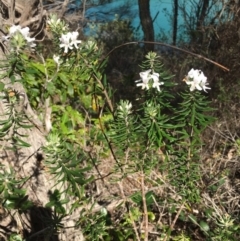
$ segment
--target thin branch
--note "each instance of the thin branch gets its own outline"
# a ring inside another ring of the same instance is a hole
[[[124,172],[124,170],[123,170],[121,165],[116,156],[111,143],[108,138],[105,132],[101,119],[101,114],[100,114],[98,119],[99,121],[100,128],[104,136],[105,140],[106,140],[111,153],[113,158],[117,164],[120,169],[123,174]]]
[[[46,233],[46,231],[51,230],[52,232],[53,228],[52,226],[49,227],[47,227],[33,234],[25,240],[28,240],[26,241],[32,240],[32,238],[37,236],[43,233]]]
[[[137,241],[141,241],[141,240],[138,233],[136,224],[130,210],[129,211],[129,216],[133,226],[134,232],[135,232]]]
[[[168,233],[165,237],[163,241],[167,241],[169,237],[169,235],[173,229],[178,218],[185,204],[185,202],[183,202],[178,211],[169,229]]]
[[[135,45],[144,43],[158,45],[165,46],[191,55],[196,57],[200,59],[202,59],[213,64],[226,71],[229,71],[230,69],[210,59],[198,54],[196,54],[187,50],[185,50],[181,48],[171,45],[159,42],[145,41],[131,41],[133,42],[128,42],[115,47],[105,56],[100,65],[101,67],[102,62],[111,54],[117,49],[121,48],[128,45]]]
[[[142,170],[141,177],[141,190],[142,194],[143,208],[144,214],[143,212],[144,228],[144,241],[148,241],[148,213],[146,201],[145,191],[144,180],[144,174]]]
[[[66,12],[67,8],[68,3],[69,5],[69,0],[64,0],[63,4],[62,2],[62,7],[61,12],[59,17],[62,18]]]
[[[46,133],[49,133],[52,128],[51,116],[52,112],[52,107],[50,105],[50,97],[48,97],[47,99],[46,97],[45,104],[45,127]]]
[[[12,0],[10,6],[9,12],[10,18],[11,23],[13,24],[14,23],[15,9],[15,0]]]
[[[103,85],[101,81],[102,80],[99,80],[97,76],[94,74],[94,76],[98,83],[100,87],[101,87],[107,102],[111,112],[112,114],[114,111],[114,109],[110,98],[105,87]]]

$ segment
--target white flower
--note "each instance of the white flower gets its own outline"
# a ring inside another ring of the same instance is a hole
[[[30,35],[29,30],[29,28],[27,27],[23,29],[21,29],[20,33],[21,31],[21,33],[24,37],[27,42],[31,48],[35,47],[36,45],[37,44],[33,43],[35,40],[35,38],[31,38],[29,35]]]
[[[164,84],[163,82],[159,82],[159,74],[154,72],[153,73],[151,76],[151,77],[153,81],[153,85],[152,86],[153,88],[157,88],[157,89],[160,93],[160,86]]]
[[[72,32],[71,37],[71,44],[75,46],[75,48],[78,48],[77,44],[81,43],[81,40],[77,40],[77,38],[79,34],[78,32]]]
[[[30,36],[29,27],[21,28],[21,26],[19,25],[12,25],[9,29],[9,35],[3,37],[4,40],[8,40],[8,39],[13,37],[13,38],[18,39],[20,38],[15,36],[17,35],[15,34],[20,33],[29,45],[32,48],[36,46],[36,44],[32,42],[35,41],[35,38],[31,38]]]
[[[21,26],[19,25],[14,25],[10,27],[9,32],[10,37],[14,35],[15,33],[20,32],[24,38],[28,43],[30,43],[36,40],[34,39],[36,38],[31,38],[30,36],[30,32],[28,31],[30,31],[29,27],[21,28]]]
[[[151,78],[152,78],[154,82],[159,82],[159,73],[157,73],[153,72],[151,76]]]
[[[190,91],[194,91],[196,89],[201,91],[202,90],[206,92],[206,89],[212,89],[209,87],[207,87],[208,83],[207,82],[207,78],[203,73],[201,70],[196,70],[192,68],[188,73],[188,74],[185,79],[187,85],[190,85]]]
[[[26,38],[27,36],[28,38],[30,33],[29,32],[29,28],[27,27],[24,28],[20,28],[19,32]]]
[[[206,86],[210,83],[207,83],[207,79],[205,75],[202,79],[201,83],[200,84],[200,85],[204,92],[207,92],[206,89],[210,89],[212,88]]]
[[[28,27],[24,27],[26,28],[23,28],[19,30],[20,32],[23,36],[31,48],[35,47],[36,45],[37,44],[33,43],[35,40],[35,38],[31,38],[30,35],[29,29],[30,30]]]
[[[53,57],[54,62],[58,65],[60,65],[59,58],[60,60],[60,56],[58,56],[54,54]]]
[[[29,47],[32,48],[36,47],[36,44],[35,43],[27,42],[29,43]]]
[[[141,86],[142,88],[143,89],[147,89],[147,91],[150,87],[155,88],[159,91],[160,91],[160,86],[164,84],[164,83],[159,81],[159,74],[154,72],[154,70],[151,75],[150,72],[153,70],[148,70],[144,72],[140,72],[140,75],[141,79],[134,82],[138,82],[142,81],[141,83],[137,83],[136,87],[137,86]]]
[[[194,70],[193,68],[188,72],[188,76],[186,77],[193,79],[195,77],[198,70]]]
[[[187,84],[190,85],[190,91],[194,91],[195,89],[199,90],[203,90],[202,89],[200,85],[200,81],[199,83],[198,79],[194,79],[190,81],[186,81]]]
[[[153,88],[157,88],[157,89],[160,93],[161,89],[160,91],[160,86],[164,84],[163,82],[153,82],[152,88],[153,86]]]
[[[67,34],[62,34],[60,40],[61,41],[60,48],[64,48],[64,52],[67,53],[68,51],[68,49],[72,49],[73,47],[71,46],[70,39],[71,35],[70,37],[69,33]]]
[[[30,43],[36,40],[34,39],[36,38],[33,38],[26,36],[25,39],[28,43]]]
[[[69,32],[66,34],[62,34],[61,39],[60,37],[61,45],[60,43],[60,48],[64,48],[64,52],[67,53],[68,51],[68,49],[72,49],[74,44],[75,49],[76,48],[78,48],[77,44],[81,43],[81,40],[77,40],[78,34],[78,32]]]
[[[6,36],[2,36],[2,40],[5,41],[9,41],[7,40],[11,37],[8,35]]]
[[[141,78],[141,79],[134,82],[138,82],[142,81],[142,83],[139,83],[135,86],[141,86],[143,90],[144,88],[149,89],[149,83],[148,85],[150,78],[151,80],[151,76],[150,74],[151,70],[148,70],[144,72],[140,72],[140,74],[139,74]]]
[[[16,32],[21,30],[21,26],[19,25],[13,25],[9,28],[9,32],[10,36],[11,36],[16,33]]]
[[[36,39],[34,38],[26,38],[27,41],[30,47],[33,48],[37,45],[36,44],[32,42]]]

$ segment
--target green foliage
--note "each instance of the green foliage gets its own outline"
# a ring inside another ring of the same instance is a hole
[[[89,24],[90,29],[93,33],[92,35],[97,39],[99,40],[106,45],[107,49],[110,50],[114,47],[123,43],[127,41],[129,41],[133,40],[133,29],[129,20],[121,20],[117,14],[116,14],[115,18],[113,21],[105,23],[95,24]]]
[[[44,46],[40,47],[30,62],[28,53],[21,47],[15,56],[12,52],[8,57],[9,65],[6,75],[13,83],[21,81],[29,97],[29,101],[41,120],[46,119],[47,114],[51,113],[50,124],[51,130],[46,131],[46,143],[43,147],[45,168],[54,179],[56,184],[48,194],[49,201],[45,206],[53,211],[49,226],[57,230],[63,228],[63,219],[77,210],[79,216],[74,228],[81,228],[86,240],[151,240],[148,227],[154,227],[161,240],[192,240],[188,230],[181,230],[181,234],[173,231],[174,222],[179,221],[189,223],[200,230],[206,239],[219,240],[236,240],[234,234],[239,228],[231,216],[207,214],[203,216],[193,214],[193,206],[202,204],[202,193],[211,189],[215,191],[221,187],[223,181],[215,182],[203,191],[200,161],[200,151],[203,145],[201,136],[206,127],[215,120],[210,115],[213,110],[207,96],[200,93],[199,89],[205,90],[201,84],[190,92],[187,86],[180,93],[176,92],[176,84],[172,82],[173,75],[167,71],[156,53],[148,53],[140,68],[144,71],[140,73],[141,80],[136,80],[138,99],[121,100],[115,106],[112,101],[114,94],[105,75],[107,60],[102,58],[102,49],[92,40],[74,44],[63,50],[60,39],[69,35],[72,42],[75,38],[65,23],[52,16],[48,24],[53,36],[54,53],[42,54]],[[7,109],[0,121],[0,135],[1,141],[11,142],[12,146],[16,150],[30,146],[18,131],[21,128],[32,128],[23,111],[22,94],[9,90],[1,83],[0,90],[4,93],[1,100],[7,102]],[[22,212],[28,210],[32,205],[21,186],[26,180],[15,179],[16,174],[12,171],[0,172],[0,191],[1,203],[5,208],[18,210]],[[122,202],[114,209],[123,208],[123,212],[113,220],[112,214],[104,205],[97,211],[93,211],[98,198],[94,193],[88,192],[92,185],[98,185],[99,178],[105,188],[116,183],[120,186],[127,179],[132,185],[127,195],[123,187],[120,194],[111,195]],[[101,27],[101,39],[110,29],[114,43],[133,37],[128,23],[117,20]],[[112,166],[106,167],[107,185],[99,168],[107,159],[111,159]],[[167,210],[168,219],[160,212],[160,206]],[[17,240],[19,236],[13,235],[11,240]],[[174,190],[174,195],[169,195],[168,190]],[[173,215],[177,219],[169,223]],[[188,77],[186,82],[195,81]],[[198,69],[196,79],[201,75]],[[212,222],[207,222],[205,216]],[[111,45],[111,41],[104,39]]]
[[[84,214],[81,219],[79,223],[79,224],[84,230],[84,232],[86,240],[92,240],[96,241],[105,240],[109,240],[108,238],[107,227],[107,223],[109,218],[107,215],[107,211],[103,209],[98,213],[96,214]]]
[[[121,96],[128,95],[128,91],[123,87],[126,85],[128,86],[132,80],[132,75],[134,75],[136,71],[136,67],[144,56],[142,50],[136,45],[126,45],[122,48],[114,49],[118,46],[123,45],[128,42],[135,41],[138,35],[138,30],[133,28],[130,21],[123,18],[119,15],[116,14],[114,19],[112,21],[99,23],[88,23],[88,27],[90,31],[89,35],[97,41],[98,46],[102,46],[104,55],[115,49],[109,57],[106,70],[107,73],[112,73],[114,76],[114,72],[116,69],[116,73],[121,73],[125,76],[117,76],[117,78],[121,77],[121,80],[115,80],[115,77],[111,78],[108,80],[114,88],[114,91],[122,87],[124,90],[121,94]],[[129,11],[128,6],[123,6],[123,11]],[[115,98],[118,98],[118,90],[115,94]],[[130,2],[126,4],[131,4]]]
[[[33,126],[29,123],[29,122],[23,111],[24,105],[24,97],[20,95],[20,94],[13,90],[8,89],[3,91],[2,101],[7,103],[5,113],[1,116],[0,125],[0,138],[3,142],[3,144],[2,148],[10,149],[9,148],[16,150],[23,147],[30,147],[30,144],[23,140],[27,137],[27,136],[20,133],[19,130],[20,128],[29,129]]]
[[[11,234],[10,239],[9,237],[9,241],[25,241],[25,239],[22,239],[21,235],[17,234]]]
[[[182,103],[180,101],[178,108],[180,109],[175,109],[175,115],[174,120],[176,124],[181,123],[180,127],[175,129],[175,140],[176,149],[172,151],[173,160],[175,167],[169,174],[170,179],[172,179],[172,183],[179,188],[182,195],[186,197],[189,202],[194,203],[200,201],[200,193],[199,189],[198,184],[201,178],[200,172],[199,157],[199,149],[203,145],[200,136],[202,132],[214,119],[214,118],[205,114],[212,111],[206,97],[197,92],[192,93],[186,92],[181,94]]]
[[[155,169],[159,162],[163,163],[161,169],[168,173],[167,174],[171,184],[176,188],[178,195],[191,204],[195,204],[201,202],[201,193],[199,183],[201,179],[199,159],[199,149],[202,144],[200,136],[202,132],[214,119],[205,114],[213,110],[209,106],[207,98],[196,91],[192,92],[186,91],[180,94],[181,100],[177,106],[171,106],[172,100],[175,96],[171,93],[171,89],[174,85],[170,83],[171,76],[166,73],[163,69],[163,65],[158,62],[157,55],[153,53],[149,53],[146,57],[146,61],[143,64],[144,69],[150,69],[155,72],[159,73],[159,78],[164,84],[161,91],[157,91],[151,84],[146,94],[142,96],[142,100],[138,109],[134,110],[129,102],[125,101],[120,102],[115,121],[112,125],[113,132],[110,139],[118,151],[123,150],[117,153],[117,160],[125,160],[128,156],[128,164],[136,168],[135,171],[143,170],[144,174],[151,170]],[[165,158],[162,160],[156,155],[158,148],[163,148]],[[142,205],[142,199],[138,196],[134,195],[134,201],[138,197],[138,205]],[[148,203],[146,198],[144,202]]]
[[[173,240],[178,241],[190,241],[192,240],[188,237],[182,232],[180,235],[174,237]]]
[[[91,166],[81,167],[82,162],[87,159],[82,150],[78,150],[78,146],[74,146],[72,142],[64,141],[56,134],[52,133],[47,137],[47,143],[43,149],[46,154],[46,165],[50,168],[50,172],[56,177],[59,183],[67,184],[61,192],[67,194],[71,195],[81,198],[84,194],[83,190],[84,185],[91,181],[93,177],[86,178],[84,174],[88,171],[91,170]],[[57,199],[57,195],[53,195],[52,198],[56,197]]]
[[[28,199],[28,195],[26,194],[26,190],[22,189],[21,187],[27,179],[16,179],[16,174],[11,168],[9,171],[5,170],[7,168],[1,164],[0,166],[1,170],[0,175],[0,201],[4,208],[9,209],[16,209],[20,211],[21,212],[23,212],[27,210],[33,206],[33,203],[29,200]]]
[[[237,241],[239,238],[238,234],[240,230],[239,224],[235,224],[234,225],[233,220],[229,219],[229,217],[225,217],[227,218],[224,220],[224,224],[222,221],[217,224],[218,226],[213,232],[211,235],[211,240],[218,241],[225,241],[230,240]],[[230,223],[225,223],[226,220],[228,222]]]

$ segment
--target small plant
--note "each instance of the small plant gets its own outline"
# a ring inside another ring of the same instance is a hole
[[[210,237],[211,235],[211,240],[218,241],[224,241],[231,240],[236,241],[240,238],[236,235],[239,233],[240,228],[239,224],[236,224],[235,221],[230,215],[226,214],[221,214],[216,210],[217,211],[213,213],[212,219],[213,219],[216,226],[215,229],[211,230],[209,233]]]
[[[17,234],[12,234],[9,239],[9,241],[25,241],[25,239],[22,239],[21,235]]]
[[[192,240],[188,237],[182,232],[180,235],[174,237],[173,240],[176,241],[190,241]]]

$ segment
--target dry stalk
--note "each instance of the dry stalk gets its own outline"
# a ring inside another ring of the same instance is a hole
[[[137,241],[141,241],[140,237],[139,236],[136,224],[133,217],[130,208],[128,211],[130,220],[134,230],[137,240]],[[118,183],[118,184],[120,191],[122,199],[123,201],[124,199],[124,202],[128,199],[126,198],[124,193],[122,184],[119,182]]]
[[[105,88],[102,83],[100,79],[94,74],[94,76],[102,90],[107,102],[111,112],[112,114],[114,111],[113,105],[109,96],[106,89]]]
[[[144,212],[143,214],[144,230],[144,241],[148,241],[148,213],[146,201],[145,192],[144,178],[144,174],[142,170],[141,179],[141,190],[142,194],[143,208]]]
[[[165,237],[163,241],[167,241],[169,237],[169,235],[173,229],[178,218],[185,204],[185,202],[183,202],[178,211],[169,229],[168,233]]]
[[[136,224],[135,223],[135,222],[130,210],[129,211],[129,216],[132,223],[133,228],[136,235],[137,241],[141,241],[141,240],[138,233]]]

